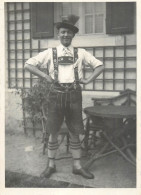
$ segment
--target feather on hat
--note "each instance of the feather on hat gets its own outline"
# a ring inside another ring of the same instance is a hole
[[[74,33],[77,33],[79,30],[75,25],[79,18],[79,16],[73,15],[69,15],[63,19],[62,18],[62,22],[58,22],[55,24],[57,29],[63,28],[67,28],[71,29]]]

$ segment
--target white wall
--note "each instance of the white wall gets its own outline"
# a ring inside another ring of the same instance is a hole
[[[19,95],[15,95],[15,90],[6,89],[6,91],[5,98],[6,96],[5,103],[5,123],[6,121],[5,128],[6,132],[23,132],[22,119],[23,121],[22,105],[21,107],[22,102],[20,97]]]
[[[82,35],[80,36],[76,35],[73,40],[72,45],[78,47],[88,47],[105,46],[113,46],[124,45],[124,35],[118,35],[114,36],[110,35],[92,35],[90,36],[86,35]],[[49,47],[56,47],[59,43],[59,41],[55,39],[54,40],[50,39],[41,40],[41,48],[45,48],[45,49]],[[134,34],[130,35],[126,35],[126,39],[127,45],[136,45],[136,35]]]

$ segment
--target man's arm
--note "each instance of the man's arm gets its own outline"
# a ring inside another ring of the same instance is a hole
[[[81,84],[87,84],[94,80],[103,72],[104,68],[104,66],[103,65],[99,65],[101,66],[96,67],[93,72],[89,78],[85,79],[82,78],[80,81]]]
[[[49,83],[53,83],[51,82],[53,81],[51,77],[46,74],[38,69],[38,68],[32,65],[26,63],[24,68],[33,74],[44,79],[47,79],[45,80]]]

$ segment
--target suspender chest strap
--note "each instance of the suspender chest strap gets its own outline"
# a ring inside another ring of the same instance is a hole
[[[53,56],[54,70],[54,78],[56,84],[58,81],[58,67],[57,54],[57,49],[56,48],[52,48]]]
[[[77,65],[74,69],[75,79],[75,83],[76,85],[79,84],[79,80],[78,71],[78,67]],[[78,48],[74,48],[74,63],[77,61],[78,57]]]
[[[58,81],[58,66],[57,53],[57,49],[56,48],[52,48],[53,59],[54,67],[54,78],[56,84]],[[76,84],[80,83],[79,82],[78,70],[78,66],[77,65],[74,69],[75,83]],[[74,63],[77,61],[78,57],[78,49],[76,48],[74,48]]]

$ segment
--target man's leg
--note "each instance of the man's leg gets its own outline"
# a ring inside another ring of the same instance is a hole
[[[47,166],[45,170],[41,175],[41,176],[46,177],[50,177],[52,173],[56,172],[55,159],[56,153],[59,145],[58,144],[58,133],[64,120],[64,109],[62,105],[63,95],[54,91],[50,91],[48,108],[47,119],[46,128],[47,126],[47,133],[49,134],[48,147],[48,161]]]
[[[48,166],[51,167],[55,167],[55,158],[58,147],[58,142],[57,137],[58,139],[58,134],[53,135],[55,134],[50,134],[48,144]]]
[[[72,154],[73,160],[73,167],[79,169],[82,167],[81,164],[80,160],[81,158],[81,145],[79,137],[79,135],[73,135],[71,132],[70,135],[70,149]]]
[[[77,135],[70,133],[70,147],[73,159],[73,172],[74,174],[83,176],[85,178],[89,179],[93,179],[94,177],[94,175],[87,170],[84,169],[81,164],[81,145],[79,137],[79,135]]]
[[[52,174],[56,172],[55,159],[56,154],[58,147],[58,142],[57,137],[58,139],[58,134],[50,134],[48,144],[48,161],[46,169],[44,171],[41,175],[41,177],[44,177],[49,178]]]

